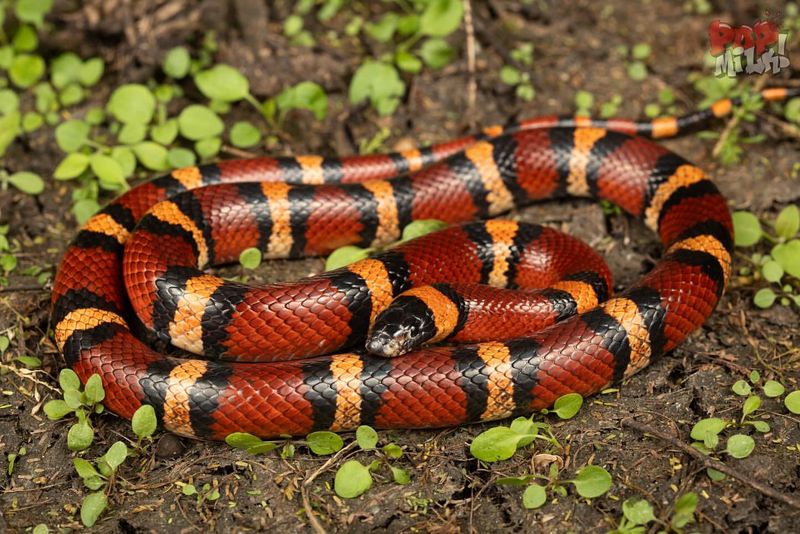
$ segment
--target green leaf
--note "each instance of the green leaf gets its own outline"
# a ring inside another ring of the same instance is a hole
[[[218,115],[213,111],[207,107],[195,104],[185,107],[178,117],[178,124],[182,136],[190,140],[195,141],[216,137],[222,133],[224,129],[224,124]]]
[[[736,394],[742,396],[746,396],[750,394],[752,390],[750,385],[747,381],[743,380],[739,380],[732,385],[732,391]]]
[[[78,224],[83,225],[86,221],[100,210],[99,204],[94,199],[84,199],[76,202],[73,207],[72,210]]]
[[[707,474],[712,481],[720,481],[725,479],[726,477],[727,476],[723,473],[715,469],[711,468],[707,468],[706,471]]]
[[[694,521],[694,515],[698,500],[697,495],[693,492],[689,492],[677,499],[672,517],[670,522],[674,527],[681,528]]]
[[[14,90],[8,89],[2,89],[0,92],[0,115],[5,115],[17,111],[19,108],[19,98]]]
[[[605,469],[599,466],[589,465],[583,468],[577,473],[575,478],[571,481],[580,496],[587,498],[593,498],[601,496],[611,488],[612,482],[612,477]]]
[[[800,390],[796,390],[788,394],[784,399],[784,404],[789,411],[794,414],[800,414]]]
[[[761,238],[763,233],[759,219],[751,213],[744,211],[737,211],[732,215],[734,227],[735,241],[735,245],[741,247],[751,246],[757,243]]]
[[[524,417],[518,417],[513,420],[510,425],[511,430],[522,437],[517,444],[517,449],[528,445],[533,442],[539,431],[539,424],[533,422],[530,418]]]
[[[521,486],[526,486],[529,482],[535,478],[533,475],[524,475],[526,476],[514,477],[501,477],[497,479],[495,483],[498,485]]]
[[[93,526],[99,517],[107,507],[107,498],[103,491],[98,491],[87,495],[83,500],[81,506],[80,515],[83,525],[89,528]]]
[[[78,75],[80,83],[85,87],[90,87],[95,85],[102,77],[104,70],[104,63],[102,59],[98,57],[92,58],[85,61],[80,68]]]
[[[389,11],[391,12],[386,13],[375,23],[368,22],[364,26],[364,31],[372,38],[379,42],[385,43],[391,40],[396,30],[399,17],[396,13]]]
[[[76,54],[72,52],[66,52],[59,55],[50,62],[50,76],[52,84],[58,89],[62,89],[71,83],[79,81],[79,71],[83,64],[81,58]]]
[[[283,27],[283,32],[287,37],[291,37],[295,36],[301,32],[304,26],[304,22],[301,16],[294,14],[287,16],[284,22]]]
[[[766,396],[772,398],[781,396],[785,391],[785,387],[781,383],[774,380],[768,380],[763,387],[764,392]]]
[[[8,182],[24,193],[31,195],[39,195],[44,189],[45,184],[41,177],[34,173],[26,171],[21,171],[10,175],[8,178]]]
[[[166,148],[154,142],[146,141],[134,145],[132,149],[140,163],[145,167],[151,170],[159,171],[163,171],[169,168],[167,160],[168,152]]]
[[[145,124],[141,123],[125,123],[116,136],[120,143],[129,144],[134,144],[143,141],[147,133],[147,128]]]
[[[644,81],[647,77],[647,67],[643,62],[639,61],[633,61],[627,65],[627,71],[628,75],[632,80],[637,81]]]
[[[96,107],[91,107],[87,112],[84,119],[88,124],[93,125],[98,125],[102,123],[105,119],[105,112],[102,108]]]
[[[583,403],[583,399],[581,395],[577,393],[569,393],[558,398],[555,402],[552,411],[561,419],[571,419],[578,413]]]
[[[755,430],[761,433],[766,433],[770,431],[770,427],[769,424],[764,421],[751,421],[748,423],[753,426]]]
[[[445,40],[436,38],[426,39],[421,46],[418,53],[426,65],[433,69],[438,69],[444,67],[453,59],[455,52]]]
[[[164,72],[169,76],[175,79],[181,79],[187,75],[189,71],[191,62],[190,54],[186,48],[182,46],[179,46],[171,49],[165,56],[162,67]]]
[[[423,63],[418,57],[413,54],[403,50],[398,50],[395,55],[395,62],[400,69],[406,72],[414,73],[418,73],[422,68]]]
[[[81,148],[87,143],[90,130],[90,126],[83,121],[72,119],[64,122],[58,125],[55,130],[55,136],[57,144],[64,152],[69,153],[77,152]]]
[[[44,123],[44,119],[42,115],[36,112],[30,111],[24,114],[22,118],[22,130],[27,133],[33,132],[39,129]]]
[[[470,445],[470,451],[472,455],[480,460],[487,462],[495,462],[505,460],[511,458],[516,451],[521,440],[526,438],[527,436],[523,434],[519,434],[504,426],[499,426],[488,429],[477,436]]]
[[[389,443],[382,448],[383,453],[390,459],[398,459],[402,457],[403,451],[401,447],[394,443]]]
[[[219,100],[227,102],[233,102],[241,100],[245,98],[249,95],[249,81],[238,70],[228,65],[222,64],[218,64],[209,69],[198,73],[194,76],[194,80],[200,91],[208,98],[214,100]]]
[[[157,426],[157,419],[153,406],[145,404],[139,407],[135,412],[131,420],[132,430],[139,439],[151,437],[155,431]]]
[[[652,505],[646,500],[637,498],[629,498],[623,502],[622,508],[624,516],[628,521],[634,525],[645,525],[655,520],[655,518]]]
[[[341,450],[344,445],[342,438],[337,434],[327,431],[319,431],[310,433],[306,438],[306,441],[308,446],[312,452],[318,455],[331,455]]]
[[[59,376],[59,384],[62,391],[73,390],[78,390],[81,384],[80,380],[75,372],[69,368],[65,368],[60,371]]]
[[[336,473],[334,483],[334,490],[339,497],[346,498],[354,498],[359,496],[368,490],[372,484],[372,477],[367,467],[366,467],[356,460],[349,460],[342,465]]]
[[[20,130],[20,116],[19,112],[12,112],[4,116],[0,116],[0,157],[4,154],[8,146],[14,141]]]
[[[378,434],[371,426],[361,425],[356,429],[356,440],[360,449],[365,450],[372,450],[376,448],[378,441]]]
[[[538,509],[546,503],[547,497],[545,488],[537,484],[532,484],[527,487],[523,493],[522,500],[523,506],[527,509]]]
[[[88,423],[84,421],[85,422],[79,422],[70,427],[67,437],[67,445],[70,451],[79,451],[84,450],[91,445],[94,435],[94,431]]]
[[[41,359],[37,357],[31,356],[19,356],[13,359],[19,362],[29,369],[36,369],[41,367],[42,363]]]
[[[102,380],[99,374],[92,374],[86,383],[84,391],[87,399],[91,404],[100,403],[105,397]]]
[[[252,447],[265,443],[258,437],[248,433],[238,432],[234,432],[225,437],[225,442],[231,446],[243,450],[247,450]]]
[[[366,60],[356,71],[350,83],[348,96],[351,103],[358,104],[368,99],[372,106],[382,115],[391,115],[399,104],[401,98],[405,92],[405,84],[400,78],[395,68],[385,63],[371,60]]]
[[[708,448],[714,448],[718,440],[717,435],[729,424],[724,420],[717,418],[707,418],[699,421],[693,426],[690,435],[692,439],[704,442]],[[713,442],[711,446],[706,442]]]
[[[183,148],[171,148],[168,152],[167,157],[167,161],[170,167],[175,168],[180,168],[192,166],[196,163],[196,158],[193,151]]]
[[[726,448],[726,452],[734,458],[745,458],[751,454],[755,446],[753,438],[747,435],[739,434],[735,434],[728,439]]]
[[[789,239],[795,236],[800,228],[800,209],[795,205],[788,205],[779,214],[775,222],[775,230],[778,236],[785,239]]]
[[[222,140],[218,137],[210,138],[200,140],[195,143],[195,150],[201,158],[208,159],[216,156],[221,148]]]
[[[32,534],[49,534],[49,529],[46,524],[40,523],[35,526],[32,531]]]
[[[119,121],[123,123],[135,122],[136,123],[148,124],[151,120],[155,111],[156,101],[154,96],[150,90],[145,86],[140,84],[127,84],[121,86],[114,90],[107,105],[107,110]]]
[[[11,66],[14,57],[14,53],[13,48],[9,45],[4,46],[0,46],[0,69],[7,70]]]
[[[128,455],[128,450],[126,444],[120,441],[116,441],[109,449],[103,457],[104,461],[108,464],[112,472],[116,472],[117,468],[124,462]]]
[[[13,40],[13,46],[17,51],[28,52],[35,50],[38,45],[38,38],[35,30],[30,25],[21,25],[15,34]]]
[[[3,354],[8,348],[10,344],[9,338],[7,336],[3,335],[4,336],[0,336],[0,354]],[[7,224],[6,225],[2,227],[7,230],[8,228]],[[6,248],[7,246],[7,241],[3,242],[6,243]],[[1,232],[0,235],[4,235]]]
[[[643,60],[649,57],[651,53],[651,46],[646,43],[637,43],[632,50],[632,58],[639,60]]]
[[[234,124],[229,134],[231,142],[234,146],[241,148],[248,148],[257,145],[261,140],[261,133],[253,124],[248,121],[239,121]]]
[[[777,262],[773,260],[770,260],[762,266],[761,271],[762,271],[762,275],[767,281],[775,283],[780,281],[784,274],[783,267]]]
[[[90,166],[92,170],[98,178],[101,186],[111,190],[116,190],[124,188],[127,184],[121,167],[117,161],[110,157],[100,153],[96,153],[90,157]]]
[[[239,261],[240,265],[246,269],[253,269],[257,268],[260,264],[262,259],[262,255],[261,251],[257,248],[252,247],[246,249],[242,251],[239,257]]]
[[[784,115],[788,121],[800,124],[800,98],[791,98],[786,104],[784,110]]]
[[[47,402],[44,406],[44,412],[50,420],[58,420],[62,418],[73,411],[73,409],[69,407],[65,401],[60,399],[55,399]]]
[[[793,239],[786,243],[776,245],[771,251],[772,258],[780,264],[786,273],[796,278],[800,278],[800,239]]]
[[[419,20],[419,30],[421,34],[430,36],[441,37],[448,35],[457,29],[460,25],[463,14],[463,5],[461,0],[429,0]]]
[[[53,177],[57,180],[70,180],[79,176],[83,173],[89,165],[89,156],[76,152],[68,155],[58,165],[53,173]]]
[[[73,458],[73,464],[78,475],[83,479],[90,478],[90,477],[99,476],[99,474],[92,464],[86,460],[82,458]]]
[[[111,156],[120,166],[126,178],[131,176],[135,171],[137,163],[133,150],[127,146],[115,146],[111,152]]]
[[[67,106],[71,106],[79,103],[85,98],[84,90],[77,84],[73,83],[64,88],[59,94],[59,99],[62,105]]]
[[[417,238],[446,228],[448,224],[442,221],[435,219],[421,219],[419,220],[413,221],[404,227],[402,233],[401,240],[405,241]]]
[[[181,491],[184,496],[192,496],[197,494],[197,490],[195,486],[192,484],[186,484],[178,482],[177,484],[179,484],[181,488]]]
[[[520,83],[521,79],[521,74],[519,70],[512,66],[504,65],[500,71],[500,78],[503,83],[514,86]]]
[[[325,270],[328,271],[340,268],[360,260],[367,258],[372,251],[372,249],[367,249],[352,245],[347,245],[336,249],[326,258]]]
[[[393,476],[394,481],[396,484],[403,485],[410,483],[411,477],[407,470],[402,468],[393,466],[389,466]]]
[[[43,23],[43,18],[52,9],[52,0],[16,0],[14,9],[16,15],[19,20],[39,26]]]
[[[285,89],[276,97],[275,101],[278,108],[283,114],[292,109],[303,109],[311,111],[317,120],[321,120],[326,117],[328,109],[328,98],[323,88],[314,82],[304,81],[292,87]]]
[[[756,396],[750,396],[744,401],[742,410],[744,418],[754,412],[760,407],[761,403],[760,397]]]
[[[178,134],[179,128],[178,121],[175,119],[170,119],[162,124],[153,126],[150,132],[152,139],[156,142],[162,145],[169,145],[174,141]]]
[[[768,308],[772,306],[776,298],[776,296],[773,290],[769,288],[763,288],[756,292],[754,296],[754,304],[760,308],[764,309]]]

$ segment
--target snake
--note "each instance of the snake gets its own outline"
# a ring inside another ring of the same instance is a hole
[[[727,97],[702,110],[682,116],[639,121],[546,116],[485,128],[477,134],[400,153],[336,157],[306,156],[227,160],[179,169],[130,189],[86,221],[62,258],[52,289],[51,314],[55,342],[66,363],[85,382],[95,373],[102,379],[107,409],[128,419],[143,405],[151,405],[163,429],[197,439],[220,440],[237,431],[265,438],[304,435],[317,430],[346,431],[365,425],[386,429],[446,427],[523,415],[548,407],[564,394],[592,395],[632,375],[680,344],[712,314],[730,278],[734,228],[726,200],[702,170],[648,138],[672,137],[732,113],[740,99]],[[542,200],[571,196],[611,202],[657,233],[664,252],[649,272],[627,289],[614,295],[608,268],[589,246],[549,228],[497,217],[505,212]],[[349,244],[379,250],[354,264],[295,281],[251,286],[209,274],[207,268],[233,262],[248,248],[258,248],[266,259],[320,256]],[[409,222],[428,219],[444,220],[448,228],[394,245]],[[759,93],[766,102],[800,95],[799,88],[768,88]]]

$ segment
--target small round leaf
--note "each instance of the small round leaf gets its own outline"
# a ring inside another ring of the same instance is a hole
[[[334,485],[334,489],[337,495],[343,498],[354,498],[359,496],[368,490],[372,484],[372,478],[369,469],[356,460],[349,460],[340,467],[335,476]]]
[[[750,455],[755,447],[755,443],[752,437],[741,434],[735,434],[728,439],[726,448],[726,452],[734,458],[744,458]]]
[[[537,484],[532,484],[527,487],[523,493],[522,500],[523,506],[527,509],[535,509],[539,508],[545,504],[547,499],[545,488]]]

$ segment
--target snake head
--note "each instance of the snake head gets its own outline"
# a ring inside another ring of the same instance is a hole
[[[401,297],[396,298],[389,307],[378,315],[371,331],[366,340],[366,349],[369,353],[388,358],[399,356],[417,348],[435,335],[436,329],[433,317],[429,311],[419,309],[418,300],[414,297]]]

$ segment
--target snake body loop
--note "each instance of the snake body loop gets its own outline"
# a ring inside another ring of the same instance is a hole
[[[711,314],[724,289],[731,270],[732,224],[725,200],[700,169],[637,134],[663,138],[727,113],[736,102],[726,100],[701,113],[644,123],[545,118],[487,129],[479,135],[404,153],[336,159],[308,156],[231,161],[181,169],[126,192],[87,222],[65,254],[57,275],[52,299],[56,341],[68,364],[84,381],[95,372],[103,378],[107,408],[127,418],[142,404],[152,405],[165,429],[188,436],[218,440],[237,430],[264,437],[305,434],[318,429],[347,430],[365,424],[381,428],[439,427],[501,418],[543,408],[568,391],[590,395],[631,374],[679,344]],[[610,274],[589,248],[547,228],[501,220],[464,224],[468,221],[491,218],[532,201],[566,196],[586,197],[613,202],[655,231],[666,249],[659,263],[630,289],[609,298]],[[396,239],[411,220],[438,218],[456,226],[401,245],[341,269],[295,282],[252,288],[205,274],[205,267],[232,261],[246,248],[259,247],[269,259],[326,254],[341,245],[383,246]],[[182,359],[160,354],[131,334],[131,311],[158,337],[205,359]],[[466,346],[417,346],[447,338],[480,341]],[[770,88],[761,96],[778,101],[795,93]],[[534,308],[544,312],[541,324],[534,325],[527,315]],[[361,351],[371,324],[377,324],[366,347],[385,358]]]

